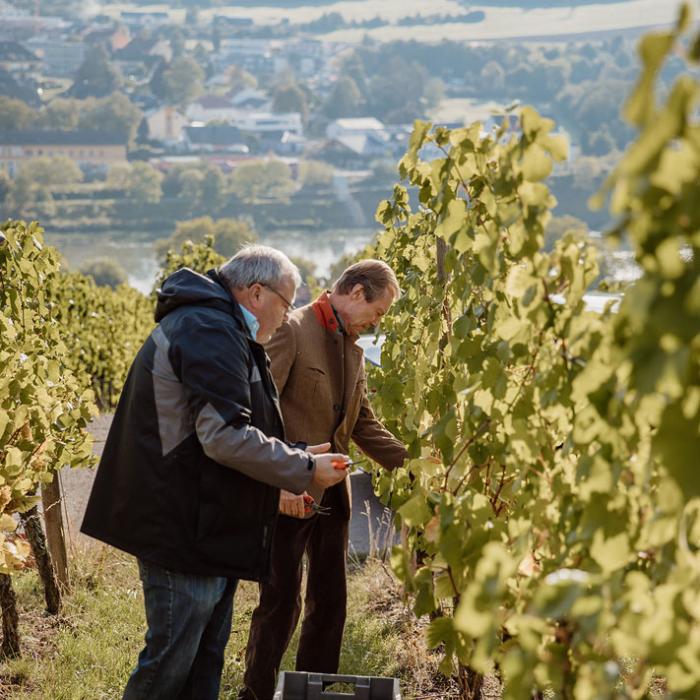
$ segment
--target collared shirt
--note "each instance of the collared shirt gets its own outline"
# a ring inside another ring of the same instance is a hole
[[[336,309],[331,304],[329,300],[330,292],[325,290],[312,305],[315,314],[320,324],[330,332],[342,335],[348,335],[342,320]]]
[[[253,313],[249,311],[246,307],[240,304],[241,309],[247,326],[254,340],[258,339],[257,338],[257,334],[260,328],[260,324],[258,320]]]
[[[340,315],[333,305],[331,303],[331,307],[336,318],[338,323],[338,330],[337,332],[343,335],[346,335],[345,327],[342,319]]]

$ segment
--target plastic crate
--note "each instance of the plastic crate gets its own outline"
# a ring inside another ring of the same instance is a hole
[[[281,672],[278,679],[278,684],[273,700],[401,700],[399,681],[393,678],[311,673],[301,672]],[[345,692],[323,691],[323,686],[336,683],[341,683],[354,685],[354,692],[350,693]]]

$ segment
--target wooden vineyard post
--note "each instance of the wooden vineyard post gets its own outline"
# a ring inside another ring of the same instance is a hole
[[[20,641],[18,625],[19,621],[15,594],[12,585],[12,581],[10,575],[6,574],[0,574],[0,607],[2,610],[2,627],[3,635],[2,644],[0,648],[0,655],[4,658],[14,658],[20,656]]]
[[[58,472],[54,472],[53,479],[50,483],[42,483],[41,492],[45,527],[48,549],[50,553],[58,583],[64,593],[70,588],[67,552],[62,511],[62,496]]]
[[[48,549],[37,506],[33,506],[31,509],[21,514],[20,517],[30,545],[44,589],[47,612],[55,615],[59,613],[61,605],[61,593],[56,576],[50,553]]]

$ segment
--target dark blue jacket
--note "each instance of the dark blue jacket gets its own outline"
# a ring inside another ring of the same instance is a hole
[[[130,370],[104,448],[82,526],[82,532],[164,568],[185,573],[263,580],[267,575],[271,537],[278,510],[279,488],[302,494],[312,480],[313,464],[307,453],[284,442],[284,428],[265,350],[249,334],[240,307],[214,271],[205,276],[184,268],[170,276],[159,291],[156,319],[159,323],[139,351]]]

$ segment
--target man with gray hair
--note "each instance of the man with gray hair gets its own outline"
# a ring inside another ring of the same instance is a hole
[[[268,577],[272,537],[277,517],[280,489],[299,494],[313,488],[327,488],[345,479],[345,470],[334,468],[348,460],[344,454],[324,454],[331,445],[288,444],[276,392],[261,342],[267,341],[291,311],[299,279],[297,268],[281,252],[264,246],[247,246],[217,271],[202,275],[183,267],[165,280],[158,294],[155,328],[138,353],[129,372],[102,455],[81,531],[136,556],[143,586],[147,624],[146,643],[124,692],[124,700],[217,700],[225,649],[230,631],[234,591],[239,579],[262,581]]]

